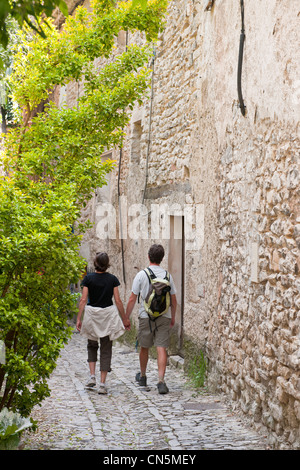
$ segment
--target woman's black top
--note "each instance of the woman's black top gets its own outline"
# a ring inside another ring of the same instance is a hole
[[[117,277],[107,272],[101,273],[94,272],[86,275],[80,285],[88,287],[89,298],[88,301],[88,305],[95,307],[99,307],[104,308],[113,305],[112,299],[114,287],[121,285]]]

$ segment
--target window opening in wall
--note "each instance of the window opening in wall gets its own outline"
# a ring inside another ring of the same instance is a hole
[[[140,163],[141,155],[141,146],[142,128],[141,121],[136,121],[133,125],[132,133],[131,148],[131,161],[134,163],[138,164]]]
[[[172,216],[170,218],[170,237],[169,246],[168,269],[172,276],[176,287],[177,308],[175,322],[175,326],[178,330],[178,349],[180,354],[182,353],[183,345],[184,308],[184,298],[185,294],[184,290],[185,282],[185,245],[184,222],[184,216]]]
[[[252,242],[251,245],[251,282],[256,283],[260,282],[259,281],[259,244],[256,242]]]
[[[117,42],[118,46],[122,46],[126,47],[127,45],[127,32],[125,31],[120,31],[118,34],[117,38]]]

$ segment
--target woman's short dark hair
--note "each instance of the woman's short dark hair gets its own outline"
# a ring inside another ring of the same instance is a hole
[[[163,246],[158,244],[154,244],[149,248],[148,255],[151,262],[159,265],[164,257],[165,253]]]
[[[96,256],[94,260],[94,266],[96,271],[104,272],[108,269],[109,265],[109,258],[106,252],[100,252],[95,254],[97,255]]]

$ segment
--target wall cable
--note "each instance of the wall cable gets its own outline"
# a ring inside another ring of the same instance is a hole
[[[151,63],[152,70],[151,83],[151,91],[150,102],[149,119],[148,140],[147,144],[146,165],[145,183],[144,188],[142,202],[143,205],[144,203],[147,186],[148,178],[149,171],[148,173],[149,157],[150,151],[152,124],[152,112],[153,108],[154,88],[154,81],[155,65],[156,51],[154,46],[153,51],[153,55]]]
[[[242,115],[245,116],[246,111],[246,107],[244,103],[242,91],[242,83],[241,85],[242,77],[243,53],[245,38],[244,17],[244,1],[240,0],[241,12],[241,32],[240,36],[239,55],[238,62],[237,81],[237,85],[239,104],[241,111]]]

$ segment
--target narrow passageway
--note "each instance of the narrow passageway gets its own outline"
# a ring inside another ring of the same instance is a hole
[[[148,374],[148,388],[139,387],[135,381],[135,374],[139,368],[138,355],[135,350],[119,343],[114,346],[112,370],[107,381],[108,395],[99,395],[96,390],[86,390],[84,386],[87,378],[88,368],[86,357],[86,340],[74,331],[71,339],[62,352],[56,369],[50,379],[51,396],[43,402],[41,407],[35,408],[32,417],[38,421],[38,431],[34,434],[25,434],[22,442],[24,450],[170,450],[180,450],[267,449],[266,440],[245,424],[243,418],[233,414],[225,404],[221,396],[197,393],[188,384],[181,369],[169,366],[165,378],[170,391],[168,395],[159,395],[156,388],[157,378],[156,361],[150,360]]]

